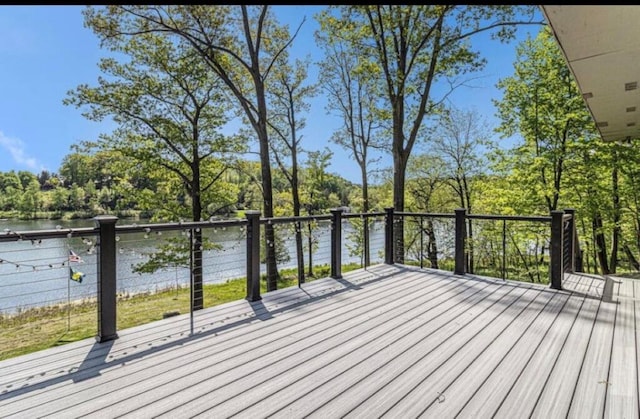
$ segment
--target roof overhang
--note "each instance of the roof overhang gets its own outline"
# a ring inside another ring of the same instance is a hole
[[[546,6],[540,6],[545,17],[550,26],[604,141],[622,141],[640,138],[640,6]]]

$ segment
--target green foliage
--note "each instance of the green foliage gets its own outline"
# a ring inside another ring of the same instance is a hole
[[[144,256],[148,256],[148,260],[144,262],[136,264],[131,268],[134,273],[153,273],[159,270],[165,270],[178,267],[190,268],[189,241],[192,240],[190,234],[184,234],[180,236],[167,238],[161,243],[156,248],[152,253],[147,253],[143,252]],[[202,251],[213,250],[218,250],[223,249],[221,245],[213,242],[205,236],[202,237]]]

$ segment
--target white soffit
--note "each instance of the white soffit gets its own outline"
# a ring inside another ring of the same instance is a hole
[[[617,141],[640,138],[640,6],[606,6],[602,5],[590,6],[546,6],[540,6],[547,21],[551,27],[603,139],[607,141]]]

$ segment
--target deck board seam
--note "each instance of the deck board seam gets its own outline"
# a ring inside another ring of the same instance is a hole
[[[553,318],[545,332],[538,342],[533,351],[534,354],[542,344],[557,320],[565,308],[571,298],[571,294],[565,298],[565,300]],[[458,410],[455,416],[458,417],[460,414],[480,389],[487,381],[495,371],[502,363],[506,357],[506,355],[496,366],[492,372],[488,374],[482,382],[471,395],[467,401]],[[513,387],[525,370],[531,361],[532,357],[530,357],[524,364],[510,386],[501,402],[497,406],[492,416],[494,416],[499,410],[504,401]],[[524,335],[527,330],[532,326],[536,319],[541,315],[544,310],[543,308],[525,330],[512,345],[507,354],[509,354]],[[545,306],[546,307],[551,301],[550,299]],[[557,294],[559,297],[561,294]]]
[[[530,300],[505,326],[498,334],[494,336],[492,340],[486,344],[482,350],[476,355],[475,359],[469,363],[454,377],[448,383],[441,391],[441,393],[445,393],[474,363],[476,359],[485,353],[497,339],[503,335],[533,303],[533,302],[543,295],[541,293],[530,299]],[[505,358],[530,328],[541,313],[559,294],[554,294],[544,305],[542,309],[538,311],[531,321],[529,322],[527,326],[512,344],[503,357],[494,368],[486,377],[474,393],[484,384],[499,365],[503,362]],[[438,399],[436,398],[429,402],[417,416],[422,417],[426,412]],[[466,404],[466,402],[456,414],[457,416],[466,405]]]
[[[419,281],[425,277],[416,276],[415,281]],[[427,288],[437,285],[437,283],[433,283],[425,286]],[[450,280],[449,284],[452,284],[456,285],[455,280],[451,279]],[[391,283],[390,287],[391,286],[395,286],[397,289],[398,285],[397,284]],[[375,297],[379,295],[374,293],[371,297]],[[232,348],[226,348],[225,351],[228,351]],[[461,286],[464,284],[460,283],[456,286]],[[413,284],[409,284],[410,287]],[[372,302],[378,301],[374,299],[374,301]],[[269,333],[265,334],[269,336]],[[256,329],[259,330],[263,330],[261,329]],[[244,344],[244,341],[243,343],[240,344]],[[405,285],[407,284],[402,284]]]
[[[577,320],[586,300],[586,295],[579,295],[576,293],[571,293],[567,301],[572,298],[581,298],[581,302],[579,308],[577,309],[570,326],[556,355],[553,363],[542,386],[535,403],[533,405],[528,417],[531,417],[536,408],[537,405],[550,378],[570,336],[571,332],[575,326]],[[498,413],[508,398],[510,394],[517,384],[520,377],[526,366],[525,366],[511,386],[503,399],[499,404],[493,415],[494,416]],[[538,348],[542,343],[544,339],[538,344]]]
[[[369,329],[365,329],[365,331],[363,332],[359,332],[359,334],[363,334],[372,329],[376,328],[389,322],[391,320],[387,320],[383,322],[374,326]],[[209,408],[214,408],[219,405],[232,399],[233,398],[237,397],[237,394],[229,398],[219,402],[215,405]],[[210,390],[213,391],[218,390],[218,389],[226,386],[233,383],[228,383],[218,388],[217,386],[214,390]],[[175,406],[172,410],[178,409],[181,406]],[[261,383],[254,383],[254,387],[258,386]],[[204,380],[209,381],[212,377],[208,377]],[[460,284],[453,288],[456,288],[459,286],[463,286],[464,284]],[[342,345],[343,344],[338,344],[334,347],[338,347]],[[299,364],[301,365],[305,362],[309,361],[307,360],[306,360]],[[186,401],[182,404],[188,403],[190,401]],[[340,334],[344,333],[344,331],[337,333]],[[447,301],[443,301],[443,302],[439,304],[443,304]],[[324,336],[323,340],[327,340],[326,336],[325,338]],[[315,346],[316,344],[315,343],[311,346]],[[273,380],[273,377],[268,378]],[[354,337],[352,336],[349,338],[351,339]],[[151,402],[155,404],[155,401]],[[441,294],[439,295],[445,295],[443,294],[445,293]],[[246,374],[245,376],[242,377],[246,377]],[[353,326],[356,327],[358,326]],[[287,357],[283,358],[284,359]],[[233,380],[236,381],[238,380]],[[166,411],[165,414],[167,413]]]
[[[423,355],[422,359],[423,359],[430,354],[437,348],[443,345],[446,341],[455,336],[462,330],[483,314],[488,312],[491,308],[501,300],[509,295],[513,291],[513,287],[505,294],[481,311],[475,318],[470,320],[444,339],[430,351]],[[362,400],[350,410],[346,412],[345,416],[351,413],[377,394],[390,384],[394,380],[408,371],[409,367],[396,374],[394,378]],[[520,295],[516,297],[511,303],[502,310],[494,315],[492,319],[496,318],[522,297],[526,292],[533,288],[529,288]],[[478,333],[477,331],[473,336],[465,341],[460,347],[462,347]],[[485,326],[482,326],[479,330],[483,330]],[[387,412],[383,412],[380,416],[384,415]],[[434,369],[435,372],[439,366]]]
[[[348,371],[358,366],[359,364],[376,355],[385,347],[375,352],[369,356],[361,359],[358,363],[354,364],[346,370],[341,370],[339,373],[317,385],[306,392],[298,395],[298,398],[282,406],[276,411],[271,413],[271,415],[275,414],[301,399],[311,393],[326,385],[330,382],[346,373]],[[431,318],[427,322],[419,324],[415,329],[411,330],[397,339],[399,340],[405,337],[434,320],[448,313],[457,309],[458,307],[454,306],[439,314],[438,316]],[[491,285],[489,283],[482,288],[461,300],[464,301],[471,299]],[[423,336],[422,341],[443,327],[444,325]],[[325,404],[334,398],[332,398],[315,409],[314,411],[320,408]],[[369,376],[365,376],[356,382],[356,384],[367,378]],[[384,365],[380,365],[376,370],[372,371],[369,375],[371,375]],[[274,393],[262,398],[260,401],[265,401],[266,397],[270,397]],[[404,349],[403,354],[413,346]],[[277,390],[279,392],[285,389],[286,387]],[[414,343],[414,346],[421,341]],[[242,411],[234,413],[237,414]]]
[[[378,293],[374,291],[375,292],[367,293],[364,306],[375,304],[378,300],[386,298],[382,297]],[[278,325],[274,324],[270,327],[264,327],[252,330],[264,336],[268,336],[271,332],[270,330]],[[236,335],[230,337],[221,343],[228,343],[229,340],[241,340],[240,345],[245,344],[244,340],[247,336],[241,333],[236,333]],[[406,280],[401,286],[404,287],[411,287],[414,282],[422,280],[420,276],[416,276],[408,282]],[[376,287],[376,291],[380,288],[385,288],[397,289],[399,285],[396,283],[391,282],[381,287]],[[326,311],[330,314],[331,309],[324,306],[317,309]],[[426,286],[427,289],[439,284],[435,282]],[[228,351],[233,349],[233,346],[228,348],[222,348],[222,350]],[[88,374],[94,369],[87,369],[86,374]],[[333,301],[328,306],[334,305],[337,302]],[[396,293],[401,294],[403,288]],[[449,281],[450,285],[455,282]],[[352,311],[351,309],[347,309],[347,312]],[[369,298],[372,301],[366,302]],[[0,396],[0,400],[2,400],[3,396]]]

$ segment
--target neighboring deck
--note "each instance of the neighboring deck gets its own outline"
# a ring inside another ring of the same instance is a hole
[[[380,265],[346,274],[343,280],[325,279],[264,295],[262,301],[251,304],[243,300],[196,312],[194,336],[189,336],[189,315],[176,317],[119,332],[119,340],[100,344],[91,339],[0,362],[0,417],[168,417],[172,419],[196,416],[206,418],[238,417],[327,418],[341,417],[444,418],[453,417],[638,418],[638,338],[635,325],[640,314],[640,281],[584,275],[568,275],[565,282],[567,291],[555,291],[545,286],[394,265]]]

